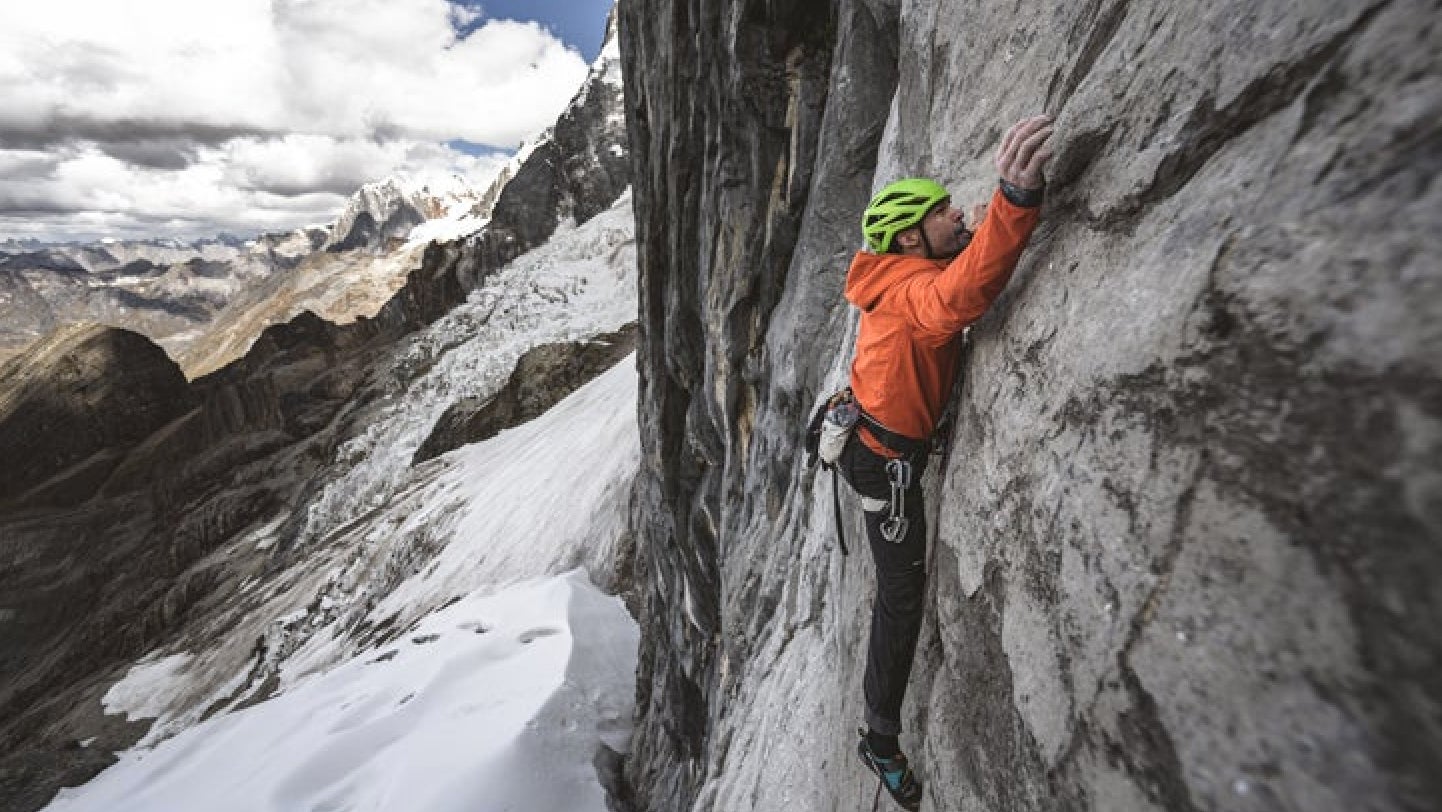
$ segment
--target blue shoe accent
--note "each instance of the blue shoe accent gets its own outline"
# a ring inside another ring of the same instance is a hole
[[[877,763],[888,789],[894,792],[900,790],[904,779],[907,774],[907,765],[903,759],[884,759],[878,758]]]
[[[865,766],[878,776],[882,784],[897,803],[910,812],[914,812],[919,809],[922,796],[922,784],[914,775],[904,754],[899,753],[893,758],[883,758],[876,755],[870,748],[864,734],[858,743],[858,755]]]

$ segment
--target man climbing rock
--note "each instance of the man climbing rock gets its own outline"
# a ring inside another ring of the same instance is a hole
[[[848,273],[844,295],[863,312],[849,383],[861,418],[837,461],[841,473],[862,498],[866,531],[876,568],[877,589],[872,612],[864,685],[867,725],[858,744],[859,755],[903,808],[917,810],[922,789],[899,746],[900,713],[920,628],[925,581],[926,529],[920,482],[933,433],[949,398],[957,370],[961,330],[982,316],[1007,283],[1038,219],[1053,128],[1049,117],[1039,116],[1019,121],[1006,132],[995,160],[1001,181],[973,235],[945,189],[931,179],[896,180],[876,194],[864,213],[862,225],[868,251],[857,252]]]

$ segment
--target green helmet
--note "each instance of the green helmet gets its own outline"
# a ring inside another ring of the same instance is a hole
[[[867,245],[873,252],[884,253],[891,249],[894,236],[899,232],[917,225],[935,205],[949,196],[946,190],[935,181],[923,178],[908,178],[893,182],[882,189],[873,197],[863,215],[862,226]]]

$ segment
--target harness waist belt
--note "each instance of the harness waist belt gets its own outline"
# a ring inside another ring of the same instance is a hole
[[[908,458],[922,456],[928,453],[930,449],[930,441],[912,438],[891,431],[863,409],[860,412],[860,419],[870,433],[883,445],[889,449]]]

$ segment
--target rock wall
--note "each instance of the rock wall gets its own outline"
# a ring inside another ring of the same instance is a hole
[[[639,726],[628,771],[637,809],[870,809],[873,789],[852,753],[872,574],[868,556],[836,554],[827,483],[799,465],[800,426],[811,403],[844,380],[853,321],[839,291],[870,189],[904,173],[936,175],[965,203],[984,201],[996,179],[989,160],[1009,122],[1041,110],[1057,116],[1059,145],[1043,222],[1005,296],[971,332],[955,447],[929,477],[934,532],[926,626],[908,699],[903,740],[928,780],[927,809],[1258,810],[1432,810],[1442,793],[1441,679],[1442,473],[1442,190],[1442,62],[1436,2],[1139,4],[1124,1],[998,6],[865,0],[780,5],[753,0],[629,1],[620,7],[640,253],[643,475],[634,512],[644,584]]]

